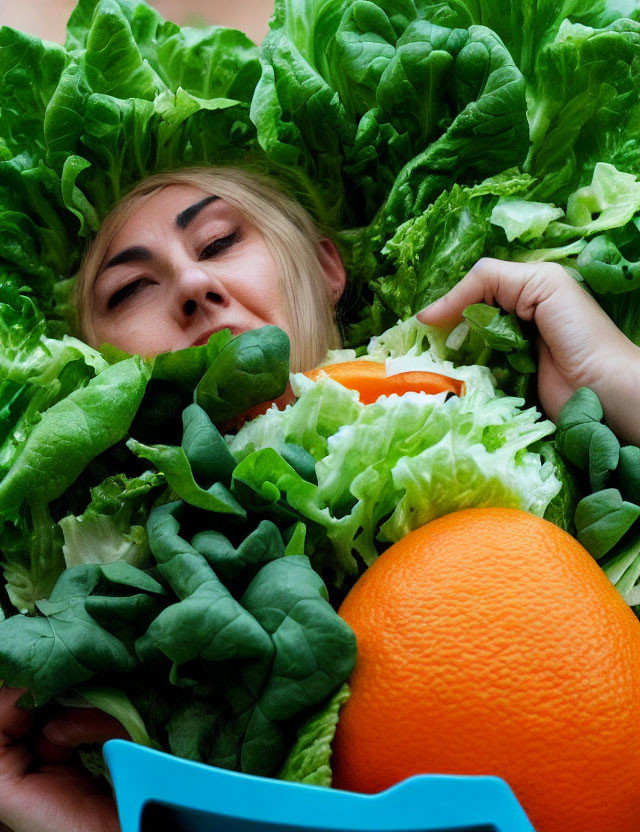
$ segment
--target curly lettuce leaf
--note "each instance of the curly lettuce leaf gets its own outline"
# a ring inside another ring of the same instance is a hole
[[[349,685],[345,684],[330,700],[327,704],[306,721],[298,730],[296,741],[288,755],[284,765],[278,774],[279,779],[327,787],[331,787],[332,775],[330,761],[334,736],[339,717],[339,711],[348,700],[350,695]]]
[[[511,169],[499,175],[491,177],[473,186],[465,187],[457,184],[441,193],[422,213],[393,228],[388,238],[383,229],[385,213],[360,232],[354,245],[355,277],[369,283],[371,306],[361,305],[360,314],[362,320],[348,331],[348,343],[359,344],[365,338],[379,335],[398,320],[407,318],[437,299],[462,279],[480,257],[490,254],[500,256],[496,249],[504,243],[492,222],[492,212],[502,198],[528,193],[534,180],[516,169]],[[373,265],[366,260],[379,248]],[[376,277],[371,281],[371,271],[376,271]]]
[[[140,568],[145,566],[150,552],[146,530],[148,496],[152,489],[164,484],[165,478],[148,470],[139,477],[129,479],[123,475],[111,477],[91,490],[92,500],[81,516],[70,514],[60,519],[59,525],[65,538],[62,547],[66,568],[83,563],[106,563],[121,560]]]
[[[47,409],[107,367],[107,363],[98,352],[77,339],[66,336],[59,340],[47,337],[45,320],[32,298],[22,295],[11,281],[0,282],[0,474],[4,474],[11,466],[24,442]]]

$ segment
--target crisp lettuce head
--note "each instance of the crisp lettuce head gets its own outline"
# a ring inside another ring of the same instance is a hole
[[[561,486],[551,462],[545,462],[530,446],[554,431],[553,423],[542,420],[536,408],[522,409],[523,399],[499,394],[489,368],[476,365],[456,367],[438,354],[438,333],[429,346],[429,329],[414,319],[400,324],[371,342],[368,355],[358,360],[385,360],[388,375],[414,370],[437,372],[466,381],[466,395],[410,393],[381,396],[374,404],[362,405],[358,394],[326,376],[315,382],[302,374],[292,376],[292,385],[299,399],[283,411],[273,408],[226,439],[239,464],[234,471],[234,479],[274,504],[287,504],[302,517],[324,529],[333,552],[322,556],[323,565],[332,567],[339,579],[373,562],[383,546],[399,540],[410,531],[443,514],[467,507],[502,505],[520,508],[542,516]],[[286,461],[286,448],[300,446],[315,462],[311,472],[300,471]]]

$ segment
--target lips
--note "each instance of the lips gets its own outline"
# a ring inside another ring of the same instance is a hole
[[[240,328],[230,325],[221,325],[202,334],[200,337],[193,341],[191,346],[201,346],[207,343],[211,335],[223,329],[229,329],[232,335],[235,336],[241,332]]]

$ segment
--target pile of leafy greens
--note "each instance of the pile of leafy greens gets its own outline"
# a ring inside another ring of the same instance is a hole
[[[330,605],[327,588],[305,554],[305,526],[289,515],[272,522],[230,489],[236,462],[214,423],[282,392],[288,380],[289,352],[288,336],[274,326],[231,337],[227,329],[210,337],[209,344],[144,361],[136,356],[122,358],[46,409],[17,452],[1,484],[6,596],[19,611],[0,622],[0,665],[5,683],[29,688],[24,703],[40,707],[60,697],[67,701],[88,701],[120,719],[133,738],[193,759],[258,774],[276,774],[294,741],[296,728],[332,697],[349,676],[355,660],[355,636]],[[178,431],[175,445],[151,444],[160,436],[169,440]],[[160,413],[159,400],[171,405]]]
[[[240,32],[219,27],[177,27],[140,0],[78,0],[62,46],[0,27],[0,666],[0,679],[29,689],[23,704],[44,708],[51,702],[88,702],[118,717],[133,738],[187,757],[249,772],[330,784],[330,742],[355,656],[355,639],[334,611],[348,586],[391,543],[430,518],[469,505],[511,505],[535,512],[577,534],[635,610],[640,609],[640,449],[619,445],[591,391],[578,391],[562,412],[558,432],[539,418],[531,331],[512,316],[478,303],[451,334],[422,327],[411,316],[452,287],[481,256],[560,263],[590,292],[627,336],[640,346],[640,0],[277,0],[268,36],[259,48]],[[340,312],[348,352],[329,357],[386,361],[388,372],[431,369],[466,380],[467,396],[408,394],[365,405],[330,379],[292,378],[298,401],[283,411],[273,409],[226,438],[218,428],[253,405],[280,396],[288,380],[288,340],[273,327],[235,337],[217,332],[207,344],[145,360],[107,345],[96,351],[79,340],[71,292],[84,249],[115,202],[146,175],[188,165],[236,165],[271,175],[307,208],[320,228],[337,242],[351,278]]]

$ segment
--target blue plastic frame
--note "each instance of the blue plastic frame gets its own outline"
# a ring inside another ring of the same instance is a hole
[[[182,759],[123,740],[111,740],[104,745],[104,754],[115,789],[122,832],[141,832],[144,807],[153,803],[166,807],[167,817],[175,811],[185,813],[179,827],[187,832],[210,830],[221,832],[318,832],[451,832],[535,832],[508,784],[502,778],[490,776],[419,775],[408,779],[381,793],[365,795],[238,773]]]

